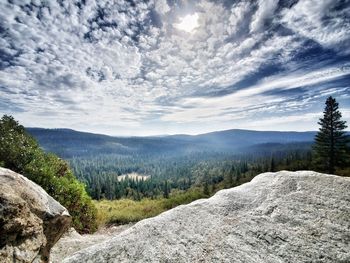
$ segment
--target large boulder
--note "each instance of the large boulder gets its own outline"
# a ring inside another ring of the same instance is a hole
[[[195,201],[188,205],[180,206],[151,219],[144,220],[110,240],[80,251],[62,262],[66,263],[91,262],[238,262],[246,263],[317,262],[350,262],[350,178],[345,178],[308,171],[294,172],[283,171],[276,173],[266,173],[258,175],[249,183],[230,189],[221,191],[209,199]]]
[[[49,195],[39,186],[25,177],[10,170],[6,169],[0,167],[0,262],[4,263],[25,262],[49,262],[49,254],[51,248],[68,228],[71,222],[71,218],[67,210]]]

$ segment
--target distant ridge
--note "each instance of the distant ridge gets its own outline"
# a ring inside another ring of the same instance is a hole
[[[133,135],[129,136],[115,135],[111,135],[100,133],[89,132],[85,131],[81,131],[69,128],[51,128],[31,127],[24,127],[29,133],[33,133],[46,131],[49,132],[56,131],[69,132],[73,132],[83,134],[103,136],[115,138],[153,138],[176,137],[196,137],[228,133],[235,133],[239,132],[248,133],[279,133],[283,134],[284,133],[301,134],[305,134],[310,133],[314,135],[318,132],[316,131],[274,131],[272,130],[264,131],[245,129],[231,129],[214,131],[198,134],[187,134],[183,133],[177,134],[163,134],[155,135],[139,136]]]
[[[236,129],[218,131],[197,135],[187,135],[183,134],[175,135],[134,137],[122,137],[76,131],[71,129],[61,128],[56,129],[34,128],[27,128],[27,131],[36,138],[43,149],[57,154],[62,157],[68,157],[101,154],[119,154],[123,155],[134,154],[184,154],[190,152],[224,152],[233,154],[248,151],[261,150],[261,144],[265,147],[274,147],[286,144],[303,144],[303,147],[310,147],[316,133],[315,131],[305,132],[265,131],[260,131]]]

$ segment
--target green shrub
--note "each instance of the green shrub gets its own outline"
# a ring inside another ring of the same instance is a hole
[[[96,219],[97,211],[91,199],[86,192],[84,185],[77,180],[66,162],[53,154],[45,153],[38,145],[34,138],[29,135],[25,130],[23,126],[19,125],[12,117],[4,115],[0,121],[0,165],[24,175],[45,189],[49,195],[50,195],[67,208],[73,219],[73,227],[81,233],[87,233],[95,231],[97,226]]]

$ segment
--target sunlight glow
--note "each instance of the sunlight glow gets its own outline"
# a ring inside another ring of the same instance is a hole
[[[198,27],[198,19],[199,17],[197,13],[195,13],[191,15],[187,15],[184,17],[180,18],[180,23],[174,25],[177,29],[185,31],[189,33],[193,32],[194,29]]]

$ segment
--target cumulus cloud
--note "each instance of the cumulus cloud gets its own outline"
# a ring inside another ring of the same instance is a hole
[[[300,1],[291,8],[283,11],[282,16],[281,23],[295,32],[303,36],[314,40],[324,46],[338,49],[344,52],[349,53],[348,49],[343,49],[344,46],[350,44],[350,22],[349,18],[350,14],[350,1],[340,1],[326,0],[322,1],[312,0]]]
[[[155,10],[159,13],[163,15],[165,15],[169,10],[170,12],[170,8],[169,5],[168,5],[166,0],[157,0],[159,1],[155,1]]]
[[[294,114],[299,111],[312,109],[330,93],[345,100],[349,93],[348,81],[350,77],[348,60],[349,48],[349,1],[275,1],[240,1],[230,4],[225,1],[192,1],[184,0],[175,2],[163,0],[147,1],[28,1],[1,1],[0,6],[0,35],[0,112],[14,115],[29,126],[66,127],[125,135],[132,134],[174,132],[186,131],[194,133],[202,126],[212,121],[222,128],[234,128],[237,123],[241,127],[263,116],[273,119],[275,114]],[[176,27],[187,15],[194,15],[198,18],[196,27],[189,33]]]

